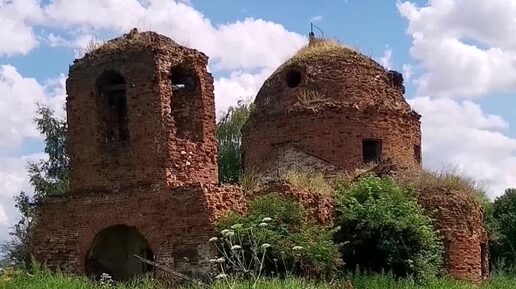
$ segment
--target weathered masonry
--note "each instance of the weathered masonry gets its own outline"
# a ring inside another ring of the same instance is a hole
[[[282,65],[266,80],[255,99],[255,109],[243,129],[242,147],[245,171],[255,175],[265,181],[281,181],[283,174],[289,170],[296,170],[312,172],[322,172],[329,178],[373,164],[384,162],[392,164],[398,170],[417,176],[421,170],[421,144],[420,115],[413,110],[403,96],[405,92],[402,75],[395,71],[387,70],[371,58],[341,44],[323,39],[312,38],[308,44]],[[432,191],[420,192],[419,202],[435,220],[436,227],[440,230],[445,246],[445,264],[448,274],[457,278],[478,281],[487,277],[489,272],[489,261],[486,231],[483,224],[483,212],[470,192],[451,191],[436,186]],[[324,216],[331,212],[331,206],[321,206],[319,202],[312,202],[320,215]]]
[[[216,127],[212,76],[207,71],[208,57],[197,50],[186,48],[159,34],[134,31],[110,41],[79,59],[70,67],[67,89],[68,153],[70,158],[70,191],[64,196],[47,198],[40,203],[33,243],[35,258],[53,269],[92,276],[107,273],[119,280],[125,280],[153,269],[133,258],[136,254],[184,273],[203,275],[207,269],[207,260],[211,257],[208,239],[216,234],[214,221],[229,210],[245,211],[246,201],[240,187],[218,185]],[[282,183],[282,175],[290,169],[321,172],[330,178],[371,164],[389,162],[400,170],[418,174],[421,170],[421,142],[420,117],[405,100],[402,74],[388,71],[369,57],[339,44],[312,38],[309,44],[281,66],[266,80],[255,99],[255,109],[243,129],[242,146],[245,171],[264,179],[268,185],[255,194],[278,193],[297,200],[314,210],[313,218],[322,223],[330,223],[335,215],[333,196],[323,196]],[[471,194],[437,187],[420,193],[419,202],[435,220],[446,246],[446,268],[452,277],[478,281],[488,276],[487,234],[483,224],[483,213]]]
[[[67,83],[67,112],[70,165],[70,191],[64,196],[43,200],[38,217],[38,226],[34,235],[34,246],[37,259],[51,267],[67,272],[84,273],[93,276],[106,272],[119,280],[124,280],[152,269],[134,258],[134,253],[184,272],[203,273],[203,260],[209,257],[208,239],[215,234],[213,223],[217,216],[228,209],[243,204],[239,187],[218,187],[217,176],[213,79],[206,69],[208,58],[200,52],[180,46],[169,39],[155,33],[134,31],[122,37],[112,40],[78,60],[71,66]]]
[[[403,97],[404,89],[402,75],[394,71],[387,71],[372,59],[342,45],[325,40],[312,39],[310,44],[278,68],[264,83],[255,100],[255,110],[243,130],[243,145],[245,170],[269,177],[279,176],[289,169],[322,171],[329,175],[337,174],[363,167],[369,164],[389,160],[403,170],[418,170],[421,166],[421,139],[419,115],[413,111]]]

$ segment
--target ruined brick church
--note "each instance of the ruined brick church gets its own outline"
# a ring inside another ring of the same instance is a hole
[[[216,126],[212,75],[207,71],[208,57],[199,51],[181,46],[168,38],[153,32],[133,32],[111,40],[73,63],[66,84],[67,93],[68,151],[70,159],[70,187],[67,195],[47,198],[41,201],[33,244],[36,259],[52,268],[72,273],[92,275],[107,273],[121,281],[153,269],[135,258],[135,254],[183,273],[202,274],[206,272],[211,250],[206,240],[217,234],[214,222],[230,210],[245,211],[247,198],[239,187],[218,184]],[[420,117],[404,99],[403,77],[399,73],[386,70],[372,59],[344,46],[312,39],[310,44],[281,66],[267,79],[255,99],[255,109],[243,130],[242,146],[245,171],[252,172],[276,185],[271,189],[298,199],[305,205],[315,207],[320,222],[329,222],[332,217],[332,201],[316,194],[277,184],[283,173],[290,169],[319,171],[330,177],[385,160],[402,170],[418,172],[421,168],[421,144]],[[429,193],[421,196],[422,205],[429,210],[438,209],[436,221],[444,239],[446,250],[446,268],[453,277],[478,281],[488,274],[487,238],[482,223],[483,213],[473,200]]]

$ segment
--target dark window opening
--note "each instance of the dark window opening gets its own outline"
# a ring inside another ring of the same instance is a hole
[[[116,281],[126,281],[146,273],[153,271],[153,267],[140,261],[133,255],[137,255],[151,261],[155,261],[155,257],[146,239],[140,234],[136,228],[124,225],[118,225],[107,228],[96,235],[91,247],[86,258],[86,274],[91,278],[98,279],[103,273],[107,273]]]
[[[106,143],[114,143],[127,142],[129,136],[128,129],[127,101],[126,94],[126,86],[125,79],[118,73],[114,71],[107,71],[101,75],[97,82],[97,88],[99,92],[101,100],[101,116],[103,125],[104,137]]]
[[[287,73],[286,78],[288,87],[292,88],[296,87],[301,83],[302,77],[300,72],[296,70],[292,70]]]
[[[201,90],[199,83],[199,78],[194,68],[181,65],[176,67],[172,68],[170,78],[172,88],[171,101],[170,99],[171,112],[176,131],[176,136],[179,138],[194,141],[202,141],[203,135],[203,118],[204,111]]]
[[[421,147],[418,145],[414,145],[414,157],[417,163],[420,164],[421,164],[422,160],[421,151]]]
[[[380,161],[381,153],[381,140],[375,139],[364,139],[362,143],[363,155],[363,162],[367,164],[370,163],[377,163]]]
[[[489,275],[489,264],[488,247],[486,243],[481,243],[481,269],[482,277],[488,277]]]
[[[180,66],[176,67],[171,70],[171,83],[173,91],[186,90],[191,90],[195,89],[196,83],[196,78],[193,69],[187,69]]]

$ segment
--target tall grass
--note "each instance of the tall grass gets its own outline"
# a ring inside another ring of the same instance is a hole
[[[294,170],[289,170],[281,177],[286,181],[296,187],[319,193],[323,195],[329,196],[334,194],[334,190],[333,186],[329,184],[325,178],[323,173],[319,172],[308,172],[292,169]]]
[[[107,284],[95,283],[84,277],[80,277],[71,275],[67,275],[59,273],[52,273],[43,270],[39,270],[31,274],[24,272],[17,272],[0,276],[0,289],[103,289],[107,288],[116,289],[163,289],[166,288],[153,281],[149,278],[144,278],[126,283],[114,283],[110,285]]]
[[[498,276],[491,279],[480,285],[464,282],[451,280],[442,278],[429,281],[423,284],[417,284],[412,281],[404,279],[399,281],[388,275],[365,275],[357,274],[347,277],[343,277],[339,280],[324,282],[315,282],[302,279],[261,279],[256,285],[256,289],[329,289],[333,288],[350,289],[478,289],[516,289],[516,277]],[[20,272],[7,275],[0,275],[0,289],[104,289],[108,288],[113,289],[165,289],[150,279],[144,279],[125,284],[103,285],[98,283],[94,283],[85,278],[43,271],[38,271],[32,275]],[[212,289],[246,289],[251,288],[252,284],[247,281],[235,280],[219,280],[217,283],[213,284]],[[200,287],[192,286],[185,286],[181,289],[201,289]]]

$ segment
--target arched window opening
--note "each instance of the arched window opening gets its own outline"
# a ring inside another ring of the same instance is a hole
[[[293,88],[297,87],[301,82],[302,81],[302,77],[300,72],[296,70],[291,70],[287,72],[286,76],[286,80],[288,87]]]
[[[99,78],[97,82],[97,88],[100,98],[101,108],[100,108],[103,127],[103,136],[106,143],[120,143],[127,142],[129,137],[128,128],[127,102],[126,91],[126,86],[125,79],[117,72],[111,70],[103,73]]]
[[[155,259],[154,254],[145,238],[140,234],[136,228],[124,225],[117,225],[108,228],[97,234],[90,249],[86,258],[86,274],[91,278],[97,279],[103,274],[107,274],[117,281],[126,281],[146,273],[152,272],[152,267],[142,262],[133,256],[136,255],[152,261]]]
[[[194,141],[202,141],[203,131],[203,104],[199,80],[195,69],[181,65],[171,68],[170,81],[171,81],[172,93],[170,103],[172,116],[176,130],[176,136],[179,138]]]

